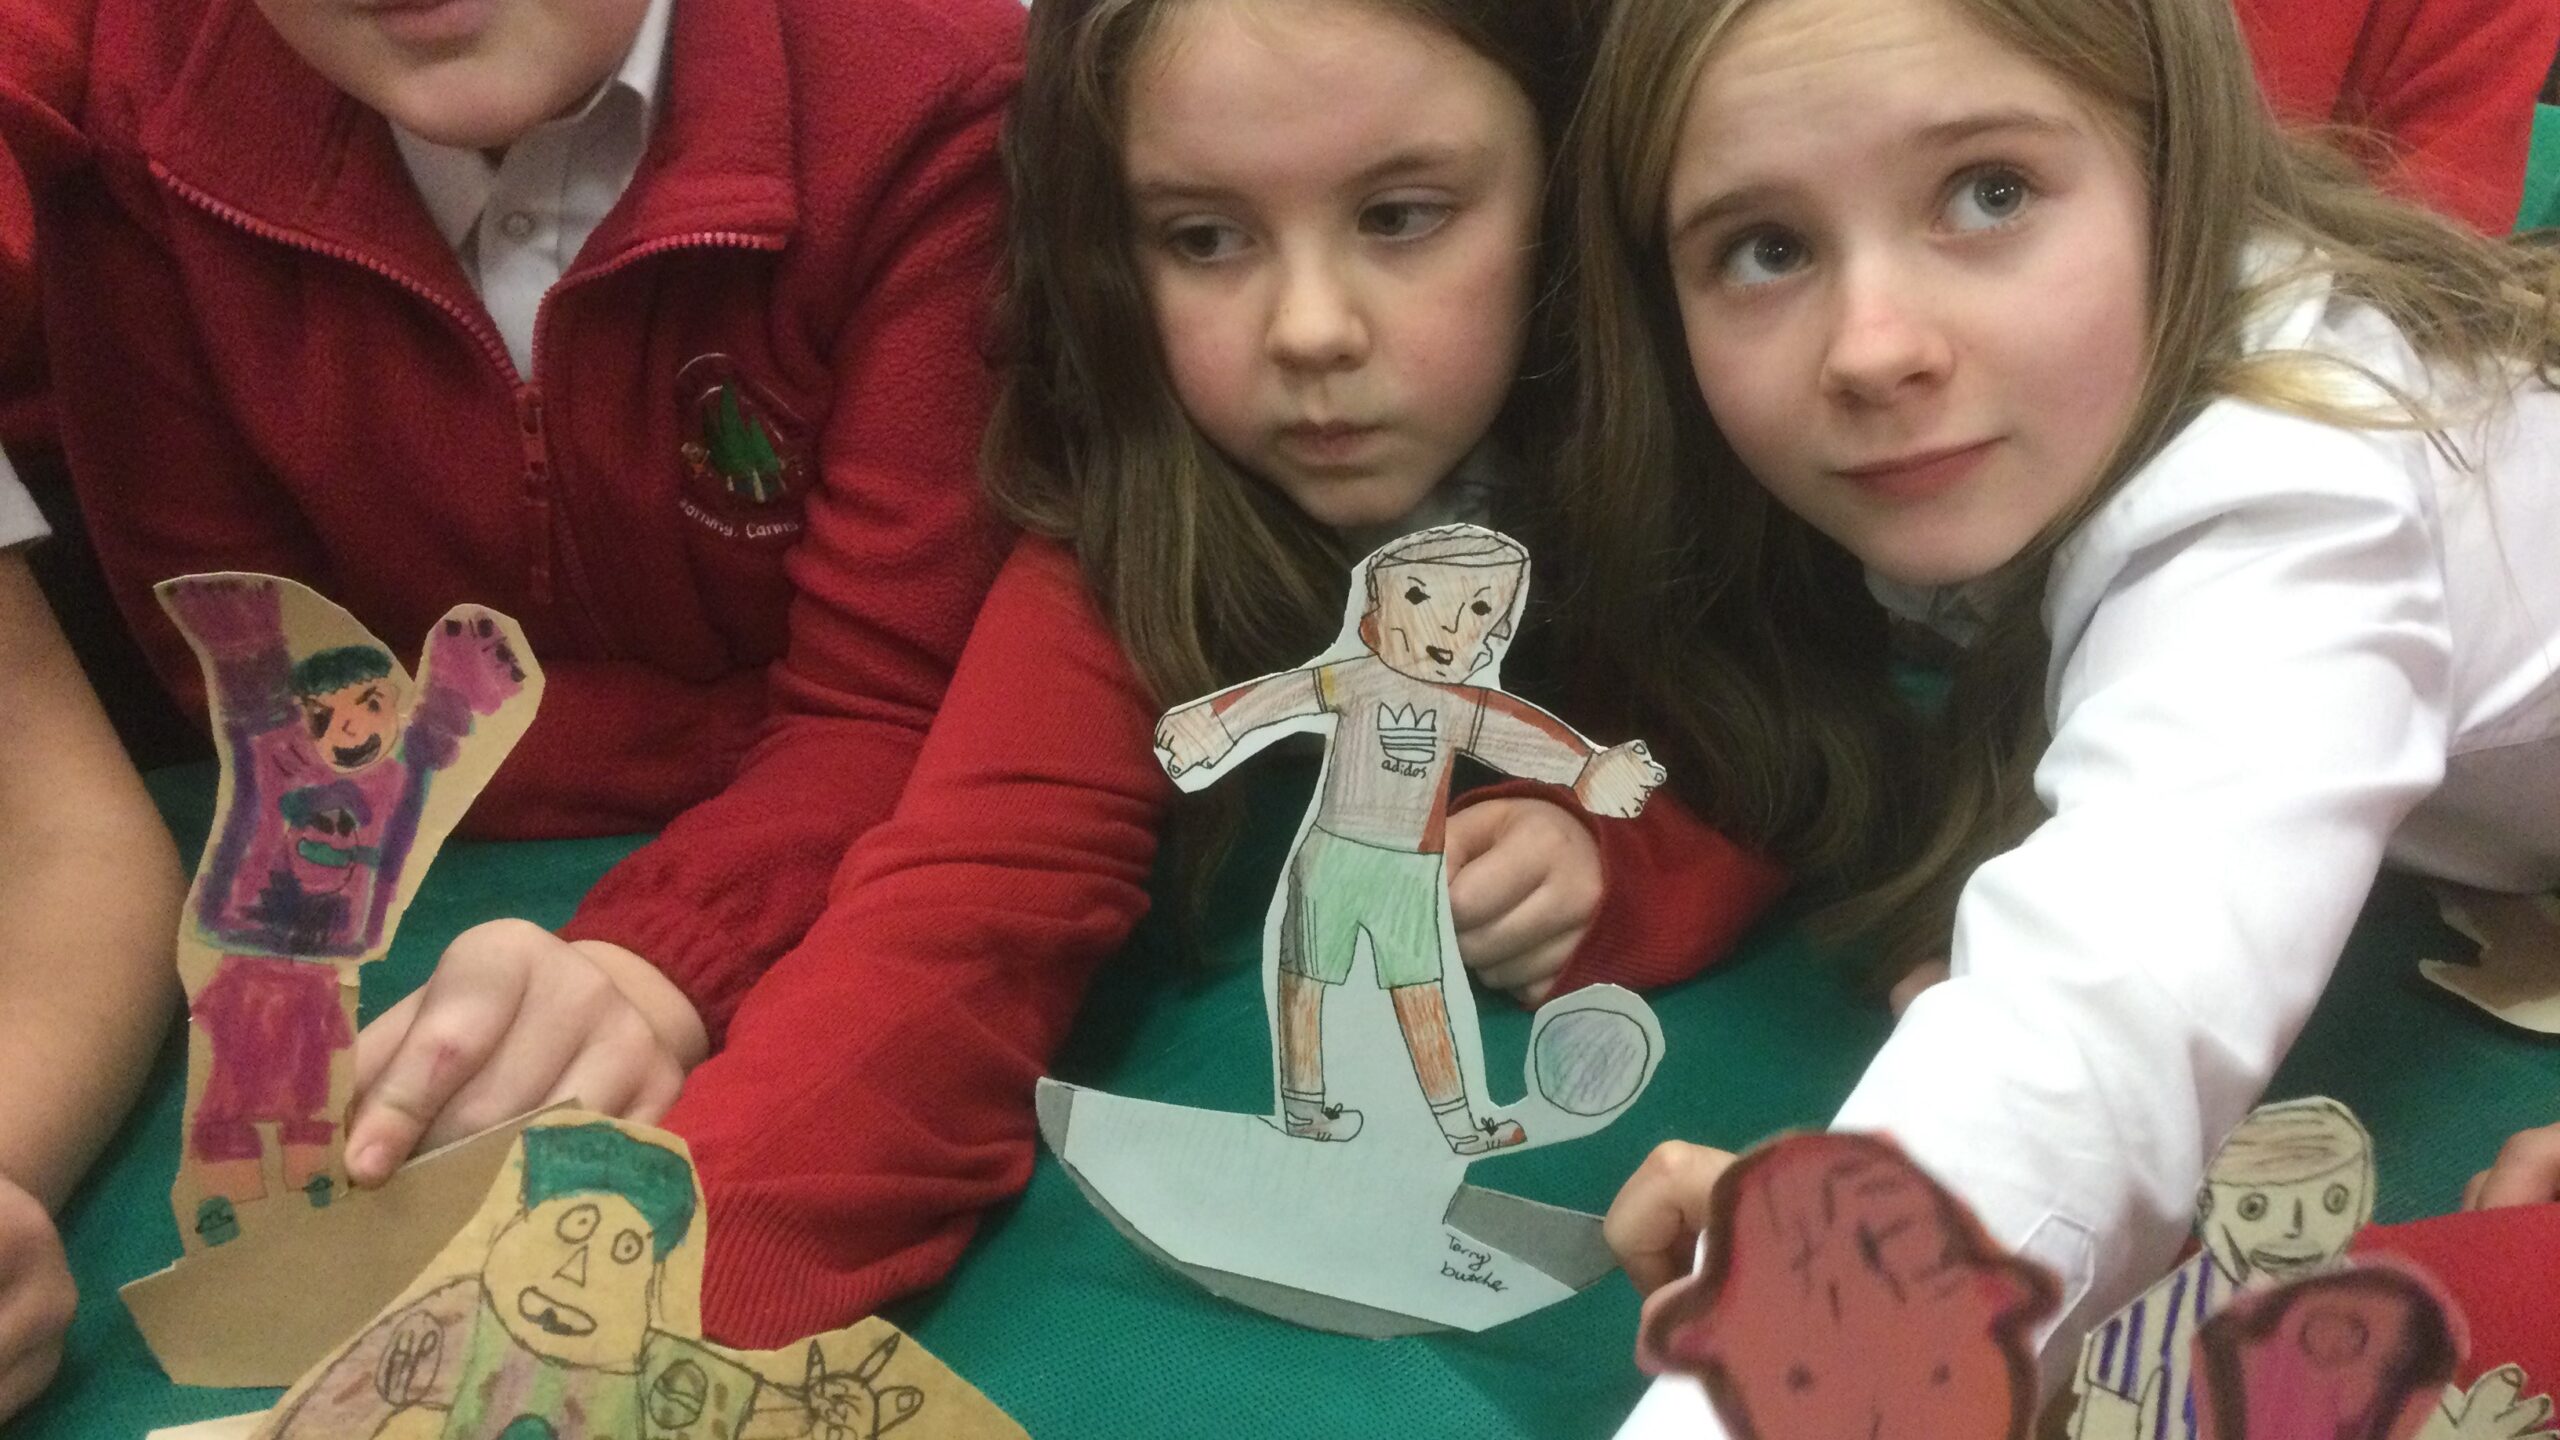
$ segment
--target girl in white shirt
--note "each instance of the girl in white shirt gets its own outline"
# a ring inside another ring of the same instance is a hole
[[[1610,519],[1694,517],[1656,564],[1600,576],[1579,603],[1607,615],[1625,593],[1697,594],[1690,622],[1756,685],[1770,768],[1815,773],[1833,810],[1889,852],[1842,914],[1905,958],[1947,953],[1954,977],[1916,1000],[1834,1123],[1888,1133],[1978,1212],[1993,1237],[2055,1272],[2065,1299],[2044,1346],[2046,1383],[2061,1379],[2079,1335],[2171,1264],[2213,1147],[2257,1099],[2329,977],[2362,898],[2384,860],[2495,891],[2560,881],[2560,346],[2551,258],[2487,243],[2366,188],[2348,163],[2277,135],[2224,0],[1628,0],[1605,41],[1574,161],[1582,177],[1585,476],[1565,493],[1608,498]],[[1640,1288],[1685,1271],[1719,1153],[1667,1146],[1621,1195],[1609,1232]],[[1898,707],[1845,595],[1862,571],[1875,597],[1960,644],[1953,693],[1917,752],[1900,748]]]

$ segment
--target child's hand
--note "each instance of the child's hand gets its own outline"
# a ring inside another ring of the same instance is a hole
[[[652,1122],[673,1103],[686,1072],[708,1052],[705,1031],[689,1001],[656,969],[626,949],[597,941],[567,942],[522,919],[481,924],[456,938],[425,985],[364,1028],[357,1041],[357,1097],[346,1146],[350,1176],[358,1185],[379,1185],[414,1151],[456,1140],[550,1102],[574,1099],[589,1109],[633,1121]]]
[[[43,1204],[30,1193],[0,1175],[0,1420],[5,1420],[41,1392],[52,1377],[61,1358],[62,1342],[76,1304],[76,1291],[59,1235]]]
[[[1461,961],[1486,988],[1507,992],[1530,1007],[1543,1001],[1588,930],[1604,891],[1599,849],[1581,823],[1557,805],[1535,799],[1499,799],[1450,813],[1444,840],[1451,908]]]
[[[1737,1158],[1730,1152],[1670,1140],[1657,1146],[1621,1189],[1604,1219],[1603,1236],[1640,1294],[1649,1295],[1670,1282],[1690,1274],[1697,1262],[1696,1245],[1706,1223],[1709,1198],[1716,1182]]]
[[[1177,779],[1189,770],[1215,764],[1233,749],[1236,742],[1211,702],[1203,701],[1171,712],[1162,719],[1154,734],[1154,745],[1169,757],[1164,763],[1168,776]]]
[[[2543,1203],[2560,1199],[2560,1123],[2519,1132],[2505,1142],[2491,1168],[2474,1175],[2464,1190],[2463,1209],[2474,1210]]]
[[[1597,752],[1585,765],[1573,788],[1577,799],[1591,814],[1616,818],[1634,818],[1640,814],[1650,796],[1668,777],[1663,767],[1652,759],[1643,741],[1632,741]]]

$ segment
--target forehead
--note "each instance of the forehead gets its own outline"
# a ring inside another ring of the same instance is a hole
[[[552,1197],[529,1209],[529,1217],[538,1222],[549,1222],[579,1206],[591,1206],[600,1211],[600,1220],[607,1225],[627,1225],[647,1229],[647,1225],[637,1208],[623,1195],[607,1192],[574,1192]]]
[[[335,707],[358,703],[369,691],[387,694],[389,690],[389,677],[376,677],[352,683],[333,690],[313,693],[302,697],[305,704]]]
[[[2000,42],[1948,0],[1763,0],[1746,5],[1703,60],[1680,124],[1678,165],[1669,201],[1672,216],[1716,190],[1827,177],[1849,183],[1879,163],[1925,154],[1966,122],[1997,113],[2033,117],[2085,131],[2092,126],[2085,107],[2054,73]]]
[[[1451,36],[1375,0],[1194,0],[1169,6],[1136,57],[1123,99],[1127,166],[1134,190],[1167,185],[1244,192],[1330,191],[1357,183],[1383,162],[1404,154],[1473,157],[1536,142],[1535,119],[1526,97],[1499,67]]]

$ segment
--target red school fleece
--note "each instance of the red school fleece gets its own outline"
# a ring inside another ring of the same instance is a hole
[[[1090,977],[1144,915],[1159,833],[1175,794],[1152,749],[1158,709],[1091,601],[1070,553],[1052,541],[1024,540],[990,592],[933,732],[893,816],[857,843],[807,944],[778,964],[736,1010],[729,1051],[699,1068],[671,1118],[699,1149],[746,1160],[723,1200],[764,1242],[754,1255],[715,1248],[705,1299],[727,1311],[733,1289],[761,1294],[794,1280],[824,1309],[851,1309],[932,1281],[950,1267],[983,1209],[1024,1186],[1038,1150],[1032,1091],[1069,1029]],[[1636,822],[1583,818],[1601,848],[1606,889],[1600,913],[1560,980],[1565,987],[1604,982],[1654,987],[1692,975],[1723,955],[1784,888],[1783,874],[1699,822],[1663,792]],[[750,1075],[751,1059],[811,1033],[830,1036],[829,1064]],[[848,1112],[866,1116],[868,1146],[855,1164],[820,1149]],[[757,1107],[705,1104],[704,1095],[761,1085]],[[1461,804],[1499,795],[1557,795],[1547,786],[1511,784],[1474,791]],[[851,1268],[845,1234],[866,1235],[871,1261]]]
[[[978,501],[974,458],[991,387],[980,345],[1000,217],[995,138],[1019,73],[1021,7],[1013,0],[682,0],[674,14],[659,123],[629,190],[543,305],[531,377],[521,376],[399,162],[387,124],[308,69],[246,0],[0,0],[0,338],[20,333],[37,290],[61,436],[110,585],[164,679],[201,708],[197,666],[149,594],[156,580],[200,570],[265,570],[310,582],[407,654],[449,605],[482,602],[520,619],[549,677],[540,717],[474,809],[470,831],[512,838],[664,830],[598,884],[564,933],[625,944],[668,971],[721,1040],[731,1011],[779,956],[816,969],[846,966],[854,931],[816,922],[845,847],[892,809],[1005,547]],[[732,1199],[737,1161],[717,1137],[693,1140],[713,1227],[713,1335],[758,1343],[853,1319],[885,1295],[759,1262],[779,1246]],[[682,457],[704,418],[678,371],[709,354],[804,467],[789,498],[754,506]],[[835,1033],[758,1027],[690,1083],[675,1122],[760,1109],[786,1076],[822,1066]],[[801,1136],[820,1167],[898,1145],[888,1114],[858,1104],[822,1116]],[[809,1264],[848,1274],[877,1259],[867,1215]]]
[[[2560,47],[2560,5],[2547,0],[2237,0],[2236,7],[2262,86],[2278,114],[2309,124],[2337,123],[2377,132],[2390,151],[2384,179],[2406,194],[2493,236],[2513,228],[2521,205],[2536,97]]]

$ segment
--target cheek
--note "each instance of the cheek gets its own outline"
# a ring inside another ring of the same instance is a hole
[[[2035,413],[2064,418],[2068,426],[2055,432],[2066,462],[2092,467],[2102,462],[2126,431],[2143,382],[2150,340],[2149,261],[2141,236],[2148,216],[2138,207],[2118,204],[2091,215],[2077,238],[2054,248],[2054,263],[2035,288],[2047,301],[2018,307],[2012,317],[2021,327],[2005,368]]]
[[[1508,396],[1518,373],[1526,339],[1535,254],[1528,242],[1508,231],[1456,258],[1405,295],[1407,322],[1394,345],[1415,392],[1453,421],[1462,416],[1475,423],[1488,423]]]
[[[1253,369],[1254,337],[1240,324],[1232,306],[1177,285],[1150,283],[1151,308],[1170,383],[1185,411],[1205,429],[1214,430],[1236,410],[1250,392]]]

